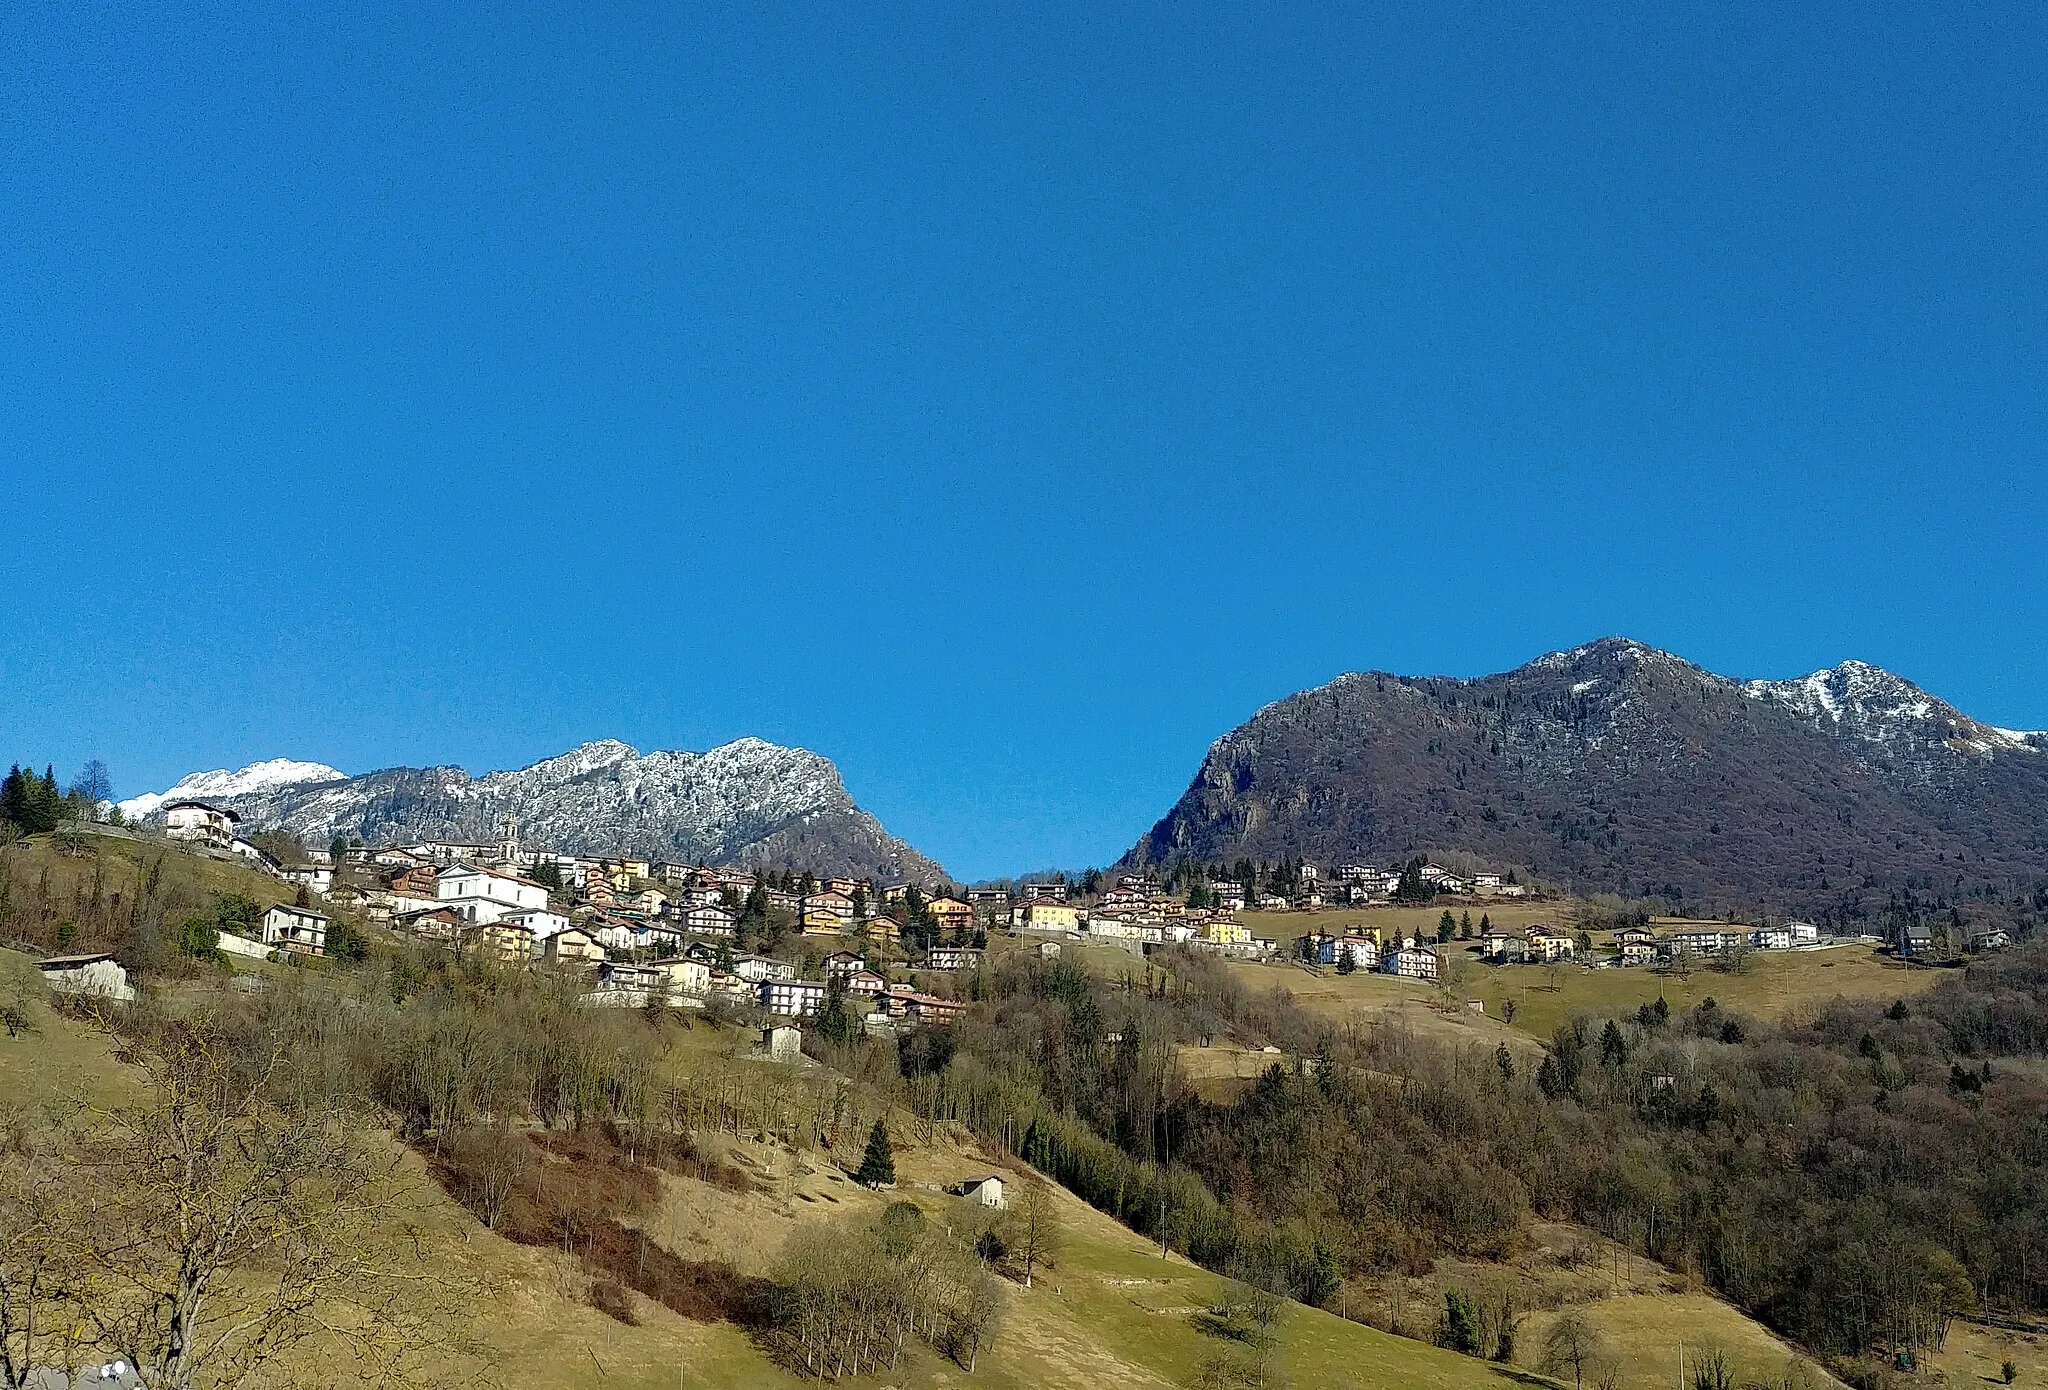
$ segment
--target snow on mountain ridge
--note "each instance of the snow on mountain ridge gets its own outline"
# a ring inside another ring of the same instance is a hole
[[[117,803],[124,816],[137,819],[154,813],[163,806],[179,800],[224,799],[288,787],[343,781],[350,775],[326,764],[278,758],[253,763],[235,771],[220,769],[187,775],[164,793],[148,793]]]
[[[885,832],[875,819],[856,805],[831,761],[813,752],[745,737],[704,752],[657,750],[644,755],[619,740],[597,740],[522,768],[492,771],[473,778],[461,767],[391,768],[358,776],[213,794],[211,799],[242,815],[245,830],[284,829],[310,845],[352,834],[371,844],[432,837],[495,843],[509,817],[527,846],[576,853],[628,853],[693,862],[800,864],[824,872],[859,872],[937,882],[943,871]]]
[[[1782,707],[1827,731],[1883,747],[1945,745],[1950,751],[1990,755],[2003,750],[2041,751],[2032,734],[1984,725],[1886,669],[1853,659],[1800,677],[1784,680],[1750,680],[1741,687],[1748,697]]]

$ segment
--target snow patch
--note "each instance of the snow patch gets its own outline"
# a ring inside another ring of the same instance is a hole
[[[282,788],[347,780],[348,774],[324,764],[279,758],[254,763],[235,771],[221,769],[187,775],[165,793],[147,793],[117,803],[121,812],[129,818],[147,817],[169,803],[181,800],[213,800],[249,795]]]

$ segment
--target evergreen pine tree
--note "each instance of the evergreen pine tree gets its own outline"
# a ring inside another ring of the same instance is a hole
[[[846,1006],[845,975],[835,970],[828,976],[825,1001],[819,1015],[817,1030],[821,1037],[834,1045],[845,1046],[853,1040],[854,1032],[853,1023]]]
[[[873,1125],[861,1163],[855,1175],[855,1182],[872,1188],[895,1183],[895,1174],[892,1149],[884,1120],[878,1118]]]

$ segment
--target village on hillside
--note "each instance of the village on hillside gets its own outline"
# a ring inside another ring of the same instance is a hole
[[[1301,860],[1107,876],[1094,871],[1071,883],[1064,874],[971,888],[934,888],[766,868],[754,870],[611,855],[575,855],[522,846],[509,819],[497,844],[432,840],[373,847],[342,838],[321,849],[273,833],[244,837],[233,810],[189,800],[164,807],[163,834],[205,854],[245,861],[297,886],[296,902],[274,905],[244,931],[221,929],[221,951],[282,959],[325,955],[334,911],[510,965],[564,968],[583,979],[589,1004],[732,1009],[875,1036],[960,1016],[992,933],[1032,938],[1047,957],[1069,941],[1144,953],[1174,946],[1224,957],[1450,984],[1454,960],[1495,965],[1688,968],[1692,962],[1842,944],[1808,921],[1772,919],[1756,924],[1609,922],[1598,945],[1584,923],[1494,925],[1489,906],[1543,900],[1513,872],[1455,871],[1421,857],[1391,868],[1346,863],[1329,872]],[[1885,945],[1900,957],[1995,950],[2011,942],[1996,928],[1950,942],[1917,925]],[[1331,910],[1444,906],[1434,926],[1324,925]],[[1266,936],[1239,915],[1320,914],[1313,930]]]

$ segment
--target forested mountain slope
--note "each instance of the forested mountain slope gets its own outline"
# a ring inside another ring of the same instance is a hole
[[[1353,858],[1384,862],[1417,852],[1465,850],[1579,891],[1657,897],[1689,911],[1743,908],[1863,917],[1898,892],[2009,898],[2030,888],[2048,863],[2048,737],[1985,726],[1898,677],[1855,661],[1793,682],[1739,682],[1630,640],[1610,639],[1541,657],[1512,672],[1468,680],[1360,672],[1271,704],[1215,743],[1181,801],[1125,856],[1129,865],[1302,856],[1327,863]]]

